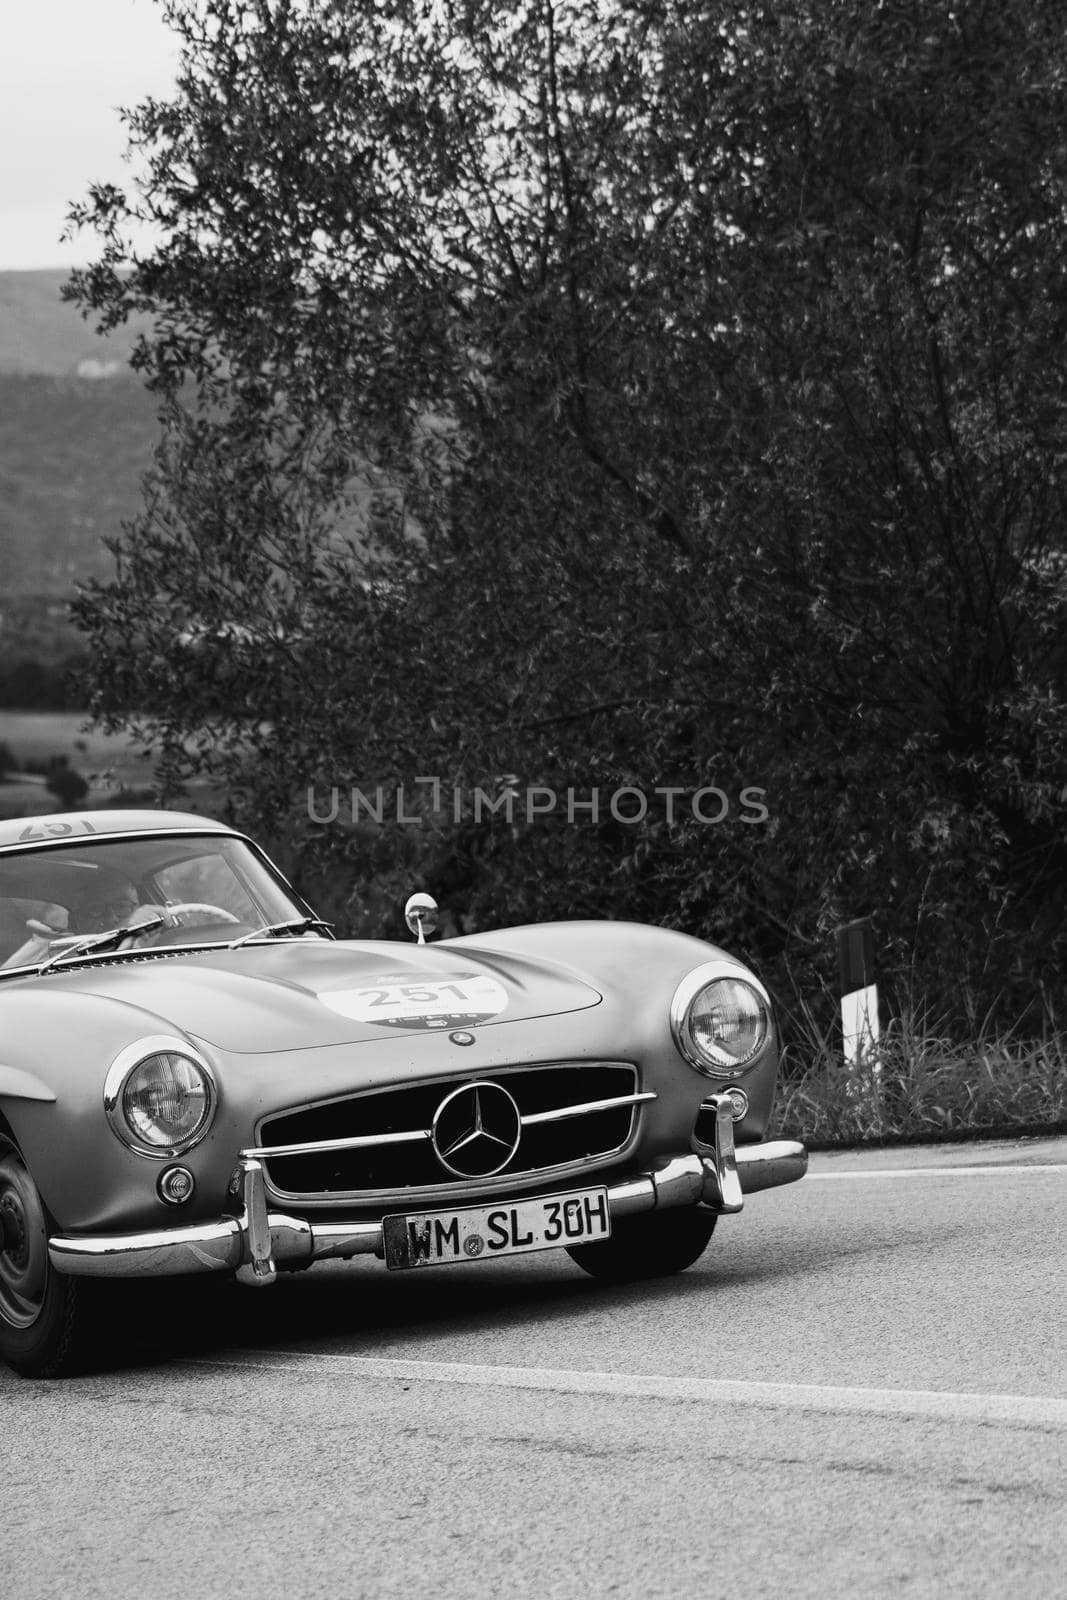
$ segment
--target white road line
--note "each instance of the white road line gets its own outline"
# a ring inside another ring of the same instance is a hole
[[[988,1166],[969,1165],[853,1170],[836,1172],[808,1171],[804,1181],[856,1181],[878,1179],[906,1179],[919,1176],[949,1177],[962,1176],[999,1176],[1038,1173],[1056,1173],[1067,1176],[1067,1164],[1047,1164],[1015,1165],[999,1164]]]
[[[561,1393],[784,1408],[811,1411],[916,1416],[968,1423],[992,1423],[1067,1431],[1067,1399],[1055,1397],[811,1385],[643,1375],[597,1371],[530,1368],[289,1351],[249,1350],[246,1358],[193,1358],[181,1365],[278,1370],[293,1375],[295,1369],[337,1376],[344,1371],[361,1378],[445,1383],[496,1388],[551,1391]]]

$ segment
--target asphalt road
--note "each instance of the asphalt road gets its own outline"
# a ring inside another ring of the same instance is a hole
[[[404,1276],[368,1264],[323,1268],[265,1291],[225,1290],[174,1299],[165,1309],[170,1355],[147,1343],[132,1367],[54,1385],[0,1375],[0,1595],[16,1600],[62,1597],[326,1597],[637,1596],[999,1596],[1010,1583],[1046,1596],[1067,1595],[1067,1140],[817,1157],[802,1184],[750,1198],[742,1215],[723,1219],[702,1262],[677,1279],[629,1289],[602,1289],[556,1253]]]

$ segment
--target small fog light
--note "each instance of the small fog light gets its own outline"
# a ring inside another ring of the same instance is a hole
[[[738,1122],[742,1120],[748,1111],[749,1105],[748,1097],[745,1091],[739,1087],[731,1087],[724,1092],[731,1103],[731,1114],[733,1122]]]
[[[160,1176],[157,1186],[160,1197],[164,1202],[173,1205],[180,1205],[188,1201],[194,1193],[195,1181],[192,1173],[186,1167],[174,1166],[166,1169]]]

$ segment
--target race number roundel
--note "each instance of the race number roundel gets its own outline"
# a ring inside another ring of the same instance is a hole
[[[495,978],[481,974],[472,975],[461,972],[442,976],[384,975],[359,988],[324,992],[319,997],[322,1003],[337,1014],[355,1020],[391,1028],[441,1030],[486,1022],[506,1009],[508,996],[505,989]]]

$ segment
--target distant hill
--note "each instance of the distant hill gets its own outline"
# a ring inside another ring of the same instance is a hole
[[[9,598],[31,594],[70,595],[77,580],[109,571],[111,559],[101,543],[103,537],[118,532],[122,521],[132,516],[139,506],[141,477],[148,466],[157,429],[153,402],[140,384],[128,378],[94,381],[82,379],[0,375],[0,595]]]
[[[142,322],[101,339],[73,306],[59,299],[66,271],[0,272],[0,704],[57,704],[56,668],[80,648],[80,637],[70,624],[65,605],[80,580],[109,573],[112,559],[101,542],[139,509],[141,477],[149,465],[157,429],[154,404],[128,366],[129,352]]]
[[[59,298],[65,271],[0,272],[0,623],[15,601],[68,598],[79,579],[108,572],[111,559],[100,542],[139,508],[141,476],[149,465],[156,429],[153,403],[127,365],[136,328],[121,329],[106,340],[97,336],[74,307]]]
[[[75,306],[60,299],[60,290],[69,275],[64,269],[18,272],[0,272],[0,374],[42,375],[60,377],[82,375],[90,378],[125,368],[135,337],[148,326],[147,318],[136,318],[105,338],[95,333],[93,320],[85,321]]]

